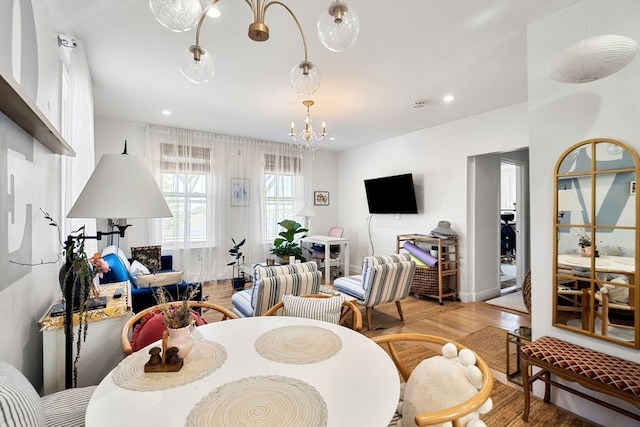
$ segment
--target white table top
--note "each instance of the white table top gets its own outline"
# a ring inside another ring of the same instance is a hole
[[[601,256],[595,258],[595,268],[598,272],[621,273],[635,273],[635,258],[630,257],[610,256]],[[558,254],[558,264],[562,266],[576,267],[589,270],[591,267],[591,257],[584,257],[578,254]]]
[[[327,426],[386,426],[395,412],[399,396],[399,380],[397,371],[391,359],[381,347],[363,335],[345,327],[313,320],[291,317],[276,316],[243,318],[208,324],[197,328],[203,338],[219,344],[226,350],[227,356],[223,364],[209,375],[185,385],[158,391],[133,391],[122,388],[113,382],[113,371],[100,383],[91,399],[87,412],[86,426],[183,426],[189,414],[199,401],[220,386],[248,377],[271,375],[282,376],[306,383],[315,388],[327,405]],[[256,340],[268,331],[291,325],[305,325],[323,328],[336,334],[342,343],[339,351],[327,359],[316,363],[294,364],[272,361],[258,354],[255,347]],[[243,400],[251,402],[251,396],[247,395]],[[120,363],[126,363],[131,356]]]
[[[313,235],[311,236],[307,236],[300,239],[300,241],[305,242],[320,244],[332,243],[336,244],[343,243],[349,243],[347,238],[327,236],[323,235]]]

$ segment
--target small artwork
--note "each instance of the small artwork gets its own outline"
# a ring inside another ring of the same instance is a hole
[[[243,178],[231,178],[231,207],[248,207],[250,199],[250,180]]]
[[[631,181],[630,184],[630,193],[631,195],[635,195],[636,193],[636,181]]]
[[[314,194],[314,205],[324,206],[329,205],[329,192],[327,191],[315,191]]]

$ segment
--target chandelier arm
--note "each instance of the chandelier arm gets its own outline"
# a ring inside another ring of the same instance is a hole
[[[267,8],[274,4],[280,5],[281,6],[288,11],[291,16],[295,22],[297,26],[302,40],[304,52],[304,62],[308,62],[308,56],[306,40],[305,36],[300,23],[295,15],[289,7],[285,4],[279,1],[275,0],[273,1],[269,1],[264,4],[263,13],[263,19],[266,12]]]
[[[205,8],[202,13],[200,17],[197,25],[196,34],[196,39],[195,44],[196,46],[200,46],[199,40],[200,38],[200,31],[204,21],[210,8],[220,0],[212,0]]]

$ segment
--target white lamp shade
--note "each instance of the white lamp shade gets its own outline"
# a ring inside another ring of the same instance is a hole
[[[172,214],[146,162],[142,157],[125,154],[109,154],[103,155],[84,188],[66,218],[101,218],[114,219],[171,217]]]
[[[317,215],[315,213],[307,203],[303,203],[305,204],[296,212],[296,216],[307,217],[313,217]]]
[[[594,81],[608,76],[620,70],[630,63],[638,51],[638,45],[636,41],[626,36],[614,35],[603,35],[586,39],[574,44],[552,59],[547,66],[547,71],[551,79],[564,83],[582,83]]]

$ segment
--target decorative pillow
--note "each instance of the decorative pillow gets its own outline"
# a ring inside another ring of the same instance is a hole
[[[627,287],[611,285],[612,284],[604,284],[604,288],[609,295],[610,301],[614,303],[627,304],[629,303],[629,288]],[[628,277],[619,277],[610,281],[614,283],[628,284]]]
[[[132,252],[132,258],[138,261],[146,267],[151,273],[155,273],[161,269],[161,247],[159,244],[154,246],[149,246],[135,247],[131,248]]]
[[[442,356],[435,356],[424,360],[415,368],[406,384],[402,406],[402,418],[401,423],[403,427],[415,426],[415,415],[420,413],[436,411],[449,408],[473,397],[482,383],[482,374],[475,364],[476,360],[475,355],[471,350],[463,349],[458,356],[456,346],[450,343],[443,346]],[[490,411],[492,407],[492,402],[490,397],[477,411],[465,416],[460,419],[462,426],[474,419],[477,426],[484,425],[479,419],[479,414],[484,414]],[[438,426],[451,425],[447,423]]]
[[[25,376],[13,366],[3,361],[0,361],[0,422],[3,426],[14,427],[32,426],[35,427],[45,425],[45,417],[44,408],[39,395]]]
[[[100,280],[100,284],[106,284],[119,282],[128,281],[130,277],[128,269],[122,261],[119,256],[114,253],[110,253],[106,254],[103,254],[103,259],[108,265],[110,269],[109,271],[104,273],[102,278]]]
[[[129,271],[132,281],[136,287],[140,287],[139,284],[139,276],[151,274],[147,267],[146,267],[138,261],[134,260],[131,264]]]
[[[344,296],[338,296],[327,298],[321,298],[305,297],[290,295],[283,295],[282,299],[284,306],[284,316],[299,317],[324,321],[336,324],[339,323],[342,307],[344,300]]]
[[[138,276],[138,288],[160,287],[168,285],[178,284],[182,283],[183,277],[183,271],[168,271],[152,274],[142,275]]]
[[[164,323],[161,309],[151,312],[144,316],[134,328],[130,341],[133,351],[135,352],[161,339],[163,331],[167,329],[167,327]],[[196,326],[199,326],[207,323],[205,320],[192,311],[191,315],[195,322]]]

